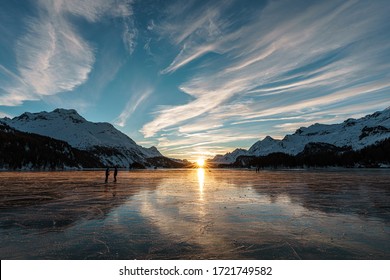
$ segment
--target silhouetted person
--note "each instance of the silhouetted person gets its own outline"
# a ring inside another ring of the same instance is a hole
[[[118,169],[117,166],[115,166],[114,171],[114,182],[118,181],[117,180],[116,178],[118,173]]]
[[[105,173],[105,183],[109,182],[108,181],[109,173],[110,175],[109,167],[107,167]]]

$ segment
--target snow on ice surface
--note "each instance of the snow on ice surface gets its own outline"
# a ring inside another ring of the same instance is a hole
[[[390,214],[389,210],[390,192],[388,185],[390,174],[388,170],[264,171],[257,173],[245,170],[218,170],[190,169],[186,170],[120,171],[117,184],[113,183],[111,177],[108,184],[104,184],[104,171],[76,172],[0,172],[0,255],[1,259],[390,259]]]

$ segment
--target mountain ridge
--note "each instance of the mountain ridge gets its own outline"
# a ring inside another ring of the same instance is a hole
[[[24,132],[33,133],[49,137],[66,142],[72,147],[89,152],[100,159],[105,165],[110,165],[129,166],[135,162],[144,163],[150,158],[163,157],[156,147],[145,148],[139,145],[128,136],[115,128],[112,124],[105,122],[94,123],[87,120],[80,115],[73,109],[66,109],[58,108],[50,112],[43,111],[38,113],[26,112],[17,117],[0,119],[0,121],[17,130]]]
[[[220,164],[229,164],[235,162],[238,157],[243,156],[266,156],[273,153],[283,153],[295,156],[304,150],[306,145],[310,143],[324,143],[333,145],[337,147],[349,147],[353,150],[357,151],[386,139],[390,137],[390,107],[380,111],[370,114],[358,119],[349,118],[341,123],[333,124],[322,124],[316,123],[307,127],[300,127],[292,134],[288,134],[282,139],[274,139],[270,136],[266,136],[265,138],[254,143],[248,150],[244,149],[237,149],[230,153],[223,155],[218,155],[209,161]]]

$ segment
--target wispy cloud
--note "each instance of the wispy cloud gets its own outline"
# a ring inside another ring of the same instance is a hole
[[[123,127],[125,126],[127,121],[130,117],[143,102],[153,93],[154,89],[149,87],[147,88],[134,94],[132,94],[130,100],[129,100],[121,114],[114,120],[114,123],[119,126]]]
[[[157,29],[164,36],[170,37],[174,44],[180,45],[180,53],[177,55],[169,66],[161,71],[162,74],[166,74],[171,73],[193,61],[207,53],[216,51],[220,52],[220,41],[222,34],[222,30],[226,28],[227,22],[222,18],[223,10],[230,6],[231,1],[217,2],[210,3],[206,6],[195,6],[196,1],[188,1],[185,5],[181,1],[172,5],[168,14],[168,19],[160,25]],[[183,20],[183,14],[189,15]],[[179,20],[180,24],[176,24]]]
[[[189,48],[188,49],[186,45],[184,45],[180,53],[169,66],[161,71],[161,74],[166,74],[172,72],[173,72],[205,54],[212,51],[216,49],[214,44],[210,44],[208,45],[201,46],[195,49],[196,48]]]
[[[112,17],[121,18],[123,22],[123,41],[130,54],[134,51],[136,32],[132,19],[132,1],[126,0],[86,0],[82,1],[70,0],[40,0],[36,2],[38,14],[27,17],[24,21],[26,33],[17,40],[15,48],[18,81],[4,89],[3,95],[0,99],[1,105],[12,105],[19,104],[24,101],[73,90],[77,87],[86,82],[93,68],[95,60],[95,49],[89,42],[82,37],[74,24],[71,16],[80,17],[92,23],[97,22],[106,17]]]
[[[199,116],[206,113],[220,104],[225,100],[226,96],[221,95],[217,92],[215,92],[196,99],[194,101],[187,104],[166,109],[162,110],[157,118],[151,122],[143,126],[142,131],[146,137],[150,137],[155,135],[159,131],[170,127],[175,126],[185,121]]]
[[[91,22],[98,22],[104,17],[120,18],[123,26],[122,39],[125,46],[130,54],[133,52],[136,44],[135,40],[137,36],[137,29],[135,28],[133,16],[133,10],[132,5],[134,4],[134,0],[87,0],[79,1],[73,0],[69,1],[65,0],[58,0],[53,4],[55,11],[65,14],[68,13],[85,18]],[[53,1],[45,0],[47,6]]]
[[[18,68],[22,78],[38,95],[50,95],[60,92],[69,91],[86,81],[91,70],[94,59],[93,49],[88,45],[86,41],[79,37],[70,24],[53,11],[47,11],[50,15],[50,20],[32,18],[28,20],[28,33],[20,39],[17,44],[16,49]]]
[[[166,13],[167,16],[165,20],[161,22],[157,27],[154,23],[154,27],[158,29],[162,35],[167,36],[176,44],[180,44],[189,40],[198,39],[203,42],[213,40],[216,36],[221,35],[221,29],[220,31],[222,20],[222,9],[229,7],[232,1],[216,1],[212,3],[207,3],[207,5],[199,6],[197,1],[192,0],[184,3],[181,1],[177,1],[168,7]],[[187,15],[184,18],[183,15]]]
[[[219,153],[225,153],[235,148],[235,146],[230,144],[239,141],[247,143],[248,146],[258,139],[258,138],[264,135],[257,133],[251,133],[245,130],[239,128],[233,131],[225,128],[220,128],[222,129],[199,132],[189,133],[180,133],[179,139],[174,132],[166,134],[158,139],[157,147],[163,152],[171,156],[175,155],[181,158],[188,158],[190,154],[190,159],[196,159],[198,156],[203,155],[213,156]]]
[[[294,124],[304,123],[314,114],[332,109],[338,112],[349,111],[347,107],[361,99],[377,96],[383,102],[375,107],[379,109],[390,104],[384,93],[390,90],[388,82],[390,66],[390,37],[384,33],[390,28],[390,23],[387,19],[390,12],[390,8],[386,1],[343,1],[313,1],[309,3],[302,1],[270,1],[265,5],[246,13],[235,13],[240,17],[246,17],[246,23],[236,28],[234,24],[238,19],[227,13],[221,2],[216,2],[211,8],[211,13],[204,13],[203,6],[193,12],[193,17],[182,19],[172,16],[160,25],[160,34],[170,34],[173,43],[178,46],[179,52],[170,65],[160,72],[164,74],[172,73],[186,67],[193,61],[204,63],[204,67],[197,66],[195,74],[180,86],[181,91],[194,97],[189,103],[161,109],[153,121],[144,125],[142,132],[147,138],[163,133],[168,130],[179,135],[184,132],[191,134],[204,130],[208,144],[217,133],[231,134],[239,125],[246,125],[246,130],[255,131],[268,125],[267,130],[281,133],[280,129],[284,128],[285,133],[291,132]],[[260,120],[272,119],[277,117],[292,118],[292,122],[287,125]],[[210,21],[216,29],[216,33],[207,33]],[[199,60],[211,51],[218,55]]]
[[[24,100],[33,100],[38,99],[37,95],[31,92],[27,91],[28,85],[24,82],[22,78],[7,68],[0,64],[0,81],[1,79],[0,88],[0,105],[10,106],[14,106],[21,105]]]

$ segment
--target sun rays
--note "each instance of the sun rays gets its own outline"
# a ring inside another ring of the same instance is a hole
[[[196,163],[199,168],[203,168],[205,166],[205,162],[204,158],[198,158],[196,162]]]

